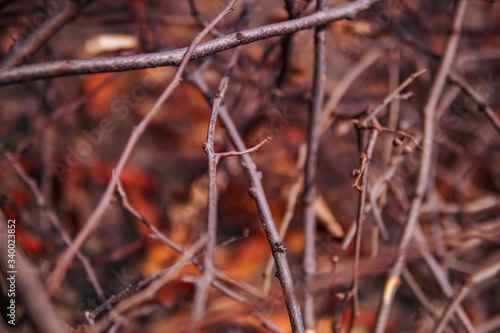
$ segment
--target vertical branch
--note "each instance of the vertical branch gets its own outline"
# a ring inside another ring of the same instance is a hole
[[[433,83],[429,97],[424,109],[424,134],[422,146],[422,158],[417,183],[416,189],[403,235],[398,248],[398,256],[389,274],[385,287],[382,301],[379,307],[376,322],[375,332],[380,333],[384,332],[392,303],[400,281],[400,276],[405,264],[406,258],[406,252],[413,235],[418,219],[421,204],[427,187],[429,171],[432,158],[432,152],[434,137],[435,113],[439,98],[442,92],[457,49],[461,27],[466,6],[468,0],[461,0],[458,4],[454,20],[452,33],[448,41],[445,53],[440,65],[436,78]]]
[[[395,46],[393,50],[391,50],[390,55],[391,61],[389,65],[389,91],[394,91],[397,87],[399,82],[400,68],[400,51],[398,46]],[[394,99],[389,106],[389,115],[387,123],[387,127],[391,130],[396,130],[398,122],[400,103],[398,99]],[[389,167],[393,151],[392,139],[390,136],[384,139],[382,157],[383,161],[382,162],[385,167]],[[379,201],[380,205],[379,207],[374,207],[373,212],[375,212],[379,208],[385,206],[386,198],[386,189],[381,193]],[[372,205],[377,203],[372,201]]]
[[[276,87],[281,88],[285,81],[288,73],[290,69],[293,51],[294,45],[294,38],[295,34],[288,34],[281,37],[281,53],[282,51],[281,59],[282,61],[279,75],[276,82]],[[300,10],[298,4],[299,0],[285,0],[285,8],[288,13],[290,19],[294,19],[300,17]]]
[[[216,244],[217,228],[217,190],[216,175],[218,162],[221,156],[215,152],[214,142],[215,140],[215,129],[218,116],[218,112],[226,92],[230,75],[239,55],[239,49],[234,52],[224,76],[219,85],[218,92],[214,100],[208,128],[206,142],[204,146],[204,150],[208,157],[208,173],[209,179],[208,202],[208,217],[206,250],[203,275],[197,282],[196,294],[191,314],[192,320],[192,325],[190,331],[194,332],[205,311],[206,301],[208,289],[212,282],[214,277],[214,266],[213,257]]]
[[[305,330],[314,330],[314,297],[312,287],[314,274],[316,270],[315,255],[315,244],[316,222],[314,203],[316,196],[316,176],[317,160],[320,136],[321,112],[323,108],[325,84],[326,80],[326,26],[322,25],[315,29],[315,66],[313,88],[313,96],[309,126],[308,141],[308,146],[305,169],[303,201],[304,207],[304,231],[305,237],[303,265],[305,277],[304,318]],[[317,11],[323,11],[327,9],[327,0],[317,0]]]
[[[286,254],[287,246],[281,239],[277,231],[261,181],[261,174],[258,170],[251,157],[247,154],[240,155],[240,160],[250,185],[249,194],[254,200],[257,206],[263,227],[270,245],[277,271],[276,276],[280,282],[293,333],[303,333],[304,329],[300,307],[297,300],[292,277]],[[223,127],[225,128],[234,147],[239,151],[248,151],[237,128],[224,105],[219,108],[219,118]],[[201,90],[204,97],[210,102],[211,100],[211,94],[205,89],[206,85],[199,76],[192,78],[194,84]]]
[[[355,253],[354,266],[353,295],[353,318],[359,316],[359,299],[358,295],[359,275],[359,269],[361,246],[362,228],[365,217],[365,208],[367,192],[368,172],[368,167],[379,133],[377,129],[373,129],[371,133],[367,148],[362,155],[361,174],[357,177],[361,177],[361,185],[359,185],[357,181],[354,186],[360,191],[359,196],[358,213],[357,211],[356,228]]]
[[[66,273],[68,266],[78,250],[97,227],[112,197],[119,178],[137,142],[151,121],[160,109],[161,105],[167,100],[175,89],[180,83],[181,77],[196,47],[207,33],[227,14],[231,11],[235,0],[230,0],[226,7],[210,24],[197,35],[185,53],[181,62],[170,83],[160,96],[152,108],[134,129],[126,144],[125,148],[118,162],[115,172],[108,185],[96,208],[84,225],[72,244],[60,258],[57,263],[53,273],[48,282],[48,289],[49,293],[53,293],[57,290],[63,279]]]

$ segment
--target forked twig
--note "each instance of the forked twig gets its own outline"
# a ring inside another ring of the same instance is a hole
[[[239,54],[238,49],[233,55],[222,79],[220,83],[217,95],[213,102],[212,110],[207,133],[207,138],[203,148],[208,157],[208,173],[209,179],[208,200],[208,204],[207,241],[203,275],[198,280],[196,284],[196,292],[191,313],[191,319],[188,331],[193,333],[197,330],[199,323],[205,312],[206,300],[208,292],[208,288],[214,279],[214,255],[217,232],[217,186],[216,179],[217,165],[220,159],[220,155],[215,152],[215,129],[218,116],[218,112],[224,98],[228,85],[230,75],[233,69]]]
[[[291,327],[293,332],[304,332],[301,313],[294,288],[292,276],[286,255],[286,244],[283,243],[277,231],[261,181],[261,176],[250,155],[246,154],[240,156],[241,163],[250,184],[249,194],[255,200],[264,229],[270,245],[277,269],[277,276],[280,282],[290,320]],[[228,112],[225,105],[221,105],[219,111],[219,118],[223,127],[225,128],[232,143],[237,150],[244,151],[247,149],[242,138]],[[212,95],[200,75],[197,75],[190,78],[191,82],[197,87],[208,102],[212,102]]]

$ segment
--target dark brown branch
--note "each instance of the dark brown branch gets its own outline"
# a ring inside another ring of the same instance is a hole
[[[133,70],[165,66],[175,66],[179,65],[187,49],[184,48],[170,51],[140,55],[82,60],[70,60],[28,65],[6,70],[0,73],[0,85],[4,85],[32,80],[49,78],[62,76]],[[273,37],[284,35],[322,25],[345,18],[352,18],[358,13],[379,0],[360,0],[341,7],[332,9],[324,12],[320,12],[301,18],[238,32],[199,45],[190,56],[189,60],[195,60],[227,50],[238,46]]]

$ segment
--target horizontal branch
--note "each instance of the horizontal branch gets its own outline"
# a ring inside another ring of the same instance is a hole
[[[0,85],[6,85],[39,79],[43,79],[64,76],[110,72],[116,72],[167,66],[178,66],[188,48],[183,48],[169,51],[139,55],[100,58],[85,60],[68,60],[26,65],[6,70],[0,72]],[[369,7],[379,0],[360,0],[340,7],[317,13],[301,18],[255,28],[234,33],[199,45],[194,51],[190,60],[195,60],[246,44],[261,40],[284,35],[326,24],[341,19],[352,18],[361,11]]]

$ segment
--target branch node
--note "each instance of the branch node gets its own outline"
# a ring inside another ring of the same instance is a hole
[[[249,195],[253,198],[255,199],[257,196],[257,191],[254,187],[250,187],[248,191]]]
[[[235,36],[237,40],[242,42],[243,41],[245,40],[245,37],[243,33],[239,32],[238,31],[235,35]]]
[[[281,241],[279,242],[275,242],[273,246],[272,245],[272,250],[273,252],[284,253],[286,252],[288,248],[285,242]]]

